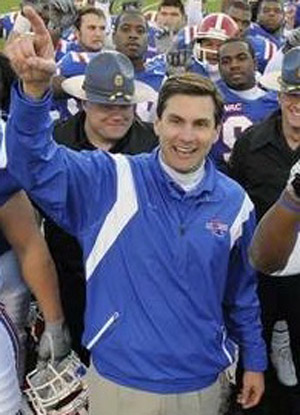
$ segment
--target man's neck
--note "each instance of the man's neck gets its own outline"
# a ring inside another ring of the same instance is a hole
[[[255,82],[251,87],[249,87],[241,89],[236,89],[231,87],[227,84],[226,84],[229,90],[236,95],[243,99],[249,100],[252,101],[257,99],[265,95],[267,91],[262,90]]]
[[[114,144],[110,141],[105,139],[101,135],[96,133],[92,130],[87,122],[85,122],[84,129],[88,141],[97,148],[102,150],[109,151],[110,151]]]
[[[264,26],[265,25],[260,24],[261,28],[267,32],[268,33],[275,36],[279,36],[281,33],[281,28],[279,25],[279,27],[275,29],[271,29]]]
[[[283,133],[286,141],[288,145],[292,150],[296,150],[300,145],[300,126],[299,128],[295,128],[289,125],[283,117],[282,119],[282,123]]]
[[[133,65],[135,70],[137,71],[141,71],[145,69],[144,60],[143,58],[132,58],[130,59]]]
[[[87,46],[83,44],[82,45],[79,41],[79,45],[83,52],[92,53],[97,53],[101,52],[101,48],[100,48],[96,50],[92,48],[90,48]]]

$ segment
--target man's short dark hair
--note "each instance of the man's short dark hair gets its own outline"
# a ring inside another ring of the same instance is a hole
[[[252,45],[249,40],[245,37],[241,36],[242,37],[238,37],[230,38],[224,41],[220,48],[219,53],[220,55],[221,48],[222,50],[224,46],[229,44],[241,42],[247,45],[249,51],[253,60],[256,60],[256,56],[255,51]]]
[[[92,6],[86,6],[88,7],[84,7],[78,11],[76,20],[75,21],[74,25],[77,30],[80,30],[83,16],[90,14],[93,14],[105,20],[106,20],[106,17],[104,13],[101,9],[96,8]]]
[[[117,16],[113,26],[113,32],[115,33],[117,30],[123,17],[128,15],[130,16],[134,16],[143,17],[141,18],[145,21],[145,25],[148,30],[148,23],[146,18],[143,13],[137,10],[124,10]]]
[[[175,7],[181,10],[180,11],[180,12],[184,17],[185,13],[185,9],[183,4],[181,0],[162,0],[159,4],[157,10],[160,11],[162,7]]]
[[[248,3],[244,2],[241,0],[235,0],[228,6],[227,11],[232,8],[234,8],[238,9],[252,13],[252,11],[250,5]]]
[[[223,114],[223,100],[219,92],[213,82],[207,79],[198,74],[188,72],[181,75],[169,77],[162,86],[159,93],[157,106],[157,110],[156,110],[158,118],[161,118],[167,104],[167,102],[171,97],[179,94],[193,96],[209,96],[213,99],[215,106],[214,116],[216,125],[220,124]]]
[[[281,1],[282,0],[261,0],[258,5],[257,12],[257,14],[259,14],[262,6],[264,3],[275,3],[279,4],[282,10],[283,10],[283,5]]]

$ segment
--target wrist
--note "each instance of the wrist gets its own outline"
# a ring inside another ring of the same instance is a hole
[[[45,331],[47,331],[53,333],[59,331],[61,331],[64,325],[65,325],[65,321],[64,318],[61,318],[57,320],[46,320],[45,323]]]
[[[291,194],[291,190],[286,188],[282,193],[278,201],[279,205],[293,213],[298,214],[296,215],[300,214],[300,199],[293,195]]]
[[[36,83],[32,83],[24,81],[23,80],[22,86],[23,92],[29,97],[37,100],[42,98],[49,89],[50,87],[50,82]]]

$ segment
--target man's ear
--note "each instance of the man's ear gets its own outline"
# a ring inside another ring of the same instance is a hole
[[[156,116],[154,121],[153,126],[155,134],[159,137],[160,129],[160,118]]]
[[[221,124],[218,124],[216,127],[216,133],[215,137],[213,141],[213,145],[214,144],[218,141],[220,135],[221,129]]]
[[[76,28],[74,32],[76,40],[79,40],[80,36],[80,31]]]

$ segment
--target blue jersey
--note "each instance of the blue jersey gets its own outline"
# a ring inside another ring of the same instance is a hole
[[[275,43],[268,39],[258,35],[258,36],[249,35],[245,38],[250,42],[255,52],[255,55],[257,64],[257,68],[260,73],[263,73],[268,63],[273,57],[276,53],[278,49]]]
[[[5,39],[7,39],[14,26],[15,21],[19,13],[20,12],[12,12],[10,13],[4,14],[0,16],[0,26],[2,30],[1,31],[1,37]]]
[[[272,112],[277,109],[279,105],[278,100],[277,93],[273,91],[271,92],[266,92],[257,87],[253,92],[253,96],[257,96],[257,98],[251,99],[245,99],[240,96],[231,89],[230,90],[222,80],[217,83],[218,88],[222,95],[224,100],[224,114],[221,131],[218,140],[212,148],[211,155],[218,166],[222,168],[223,165],[227,163],[234,145],[240,134],[253,124],[261,121],[267,117]]]
[[[70,77],[84,74],[87,65],[94,56],[100,52],[90,52],[74,51],[70,51],[58,62],[57,67],[57,75],[60,75],[66,78]]]
[[[69,78],[74,76],[83,75],[85,71],[87,65],[90,61],[98,52],[80,52],[70,51],[58,62],[57,67],[56,74],[65,78]],[[74,98],[62,98],[53,100],[52,117],[55,119],[66,120],[71,116],[76,114],[81,108],[81,102]]]
[[[179,49],[183,49],[192,48],[196,35],[197,31],[197,25],[192,25],[194,26],[186,26],[179,31],[176,40],[177,48]]]
[[[68,53],[73,51],[76,52],[82,52],[84,51],[81,45],[75,40],[72,41],[61,38],[58,43],[55,50],[55,58],[56,62],[58,62],[65,57]]]
[[[5,125],[4,121],[0,118],[0,185],[0,207],[7,202],[10,197],[15,193],[21,189],[20,185],[16,182],[14,178],[10,175],[6,169],[7,163],[6,145],[4,136],[5,132]]]
[[[165,30],[154,26],[149,26],[148,33],[148,47],[146,57],[146,59],[150,59],[156,56],[164,53],[168,50],[172,48],[177,42],[178,36],[181,31],[176,34],[165,33]]]
[[[300,4],[297,4],[296,7],[295,19],[294,24],[294,28],[298,28],[300,25]]]
[[[167,67],[166,56],[163,54],[161,54],[148,61],[147,62],[147,66],[160,73],[164,75],[165,76],[167,76]],[[197,73],[205,77],[209,77],[209,75],[207,70],[205,64],[201,62],[196,60],[193,56],[191,56],[190,61],[186,69],[186,71]]]
[[[157,36],[159,35],[159,31],[156,27],[152,25],[148,25],[148,46],[145,58],[148,59],[150,59],[159,54],[157,50],[156,41]]]
[[[135,70],[135,79],[146,84],[146,85],[152,89],[152,91],[149,95],[149,99],[136,105],[136,113],[143,121],[148,122],[153,122],[155,117],[156,111],[156,107],[158,92],[164,79],[165,75],[158,66],[156,67],[151,61],[150,63],[146,62],[143,70]]]
[[[248,28],[246,32],[246,36],[250,35],[253,36],[260,36],[269,40],[274,43],[279,49],[284,43],[284,38],[281,34],[277,34],[271,33],[265,30],[263,27],[256,23],[251,23],[250,27]]]

